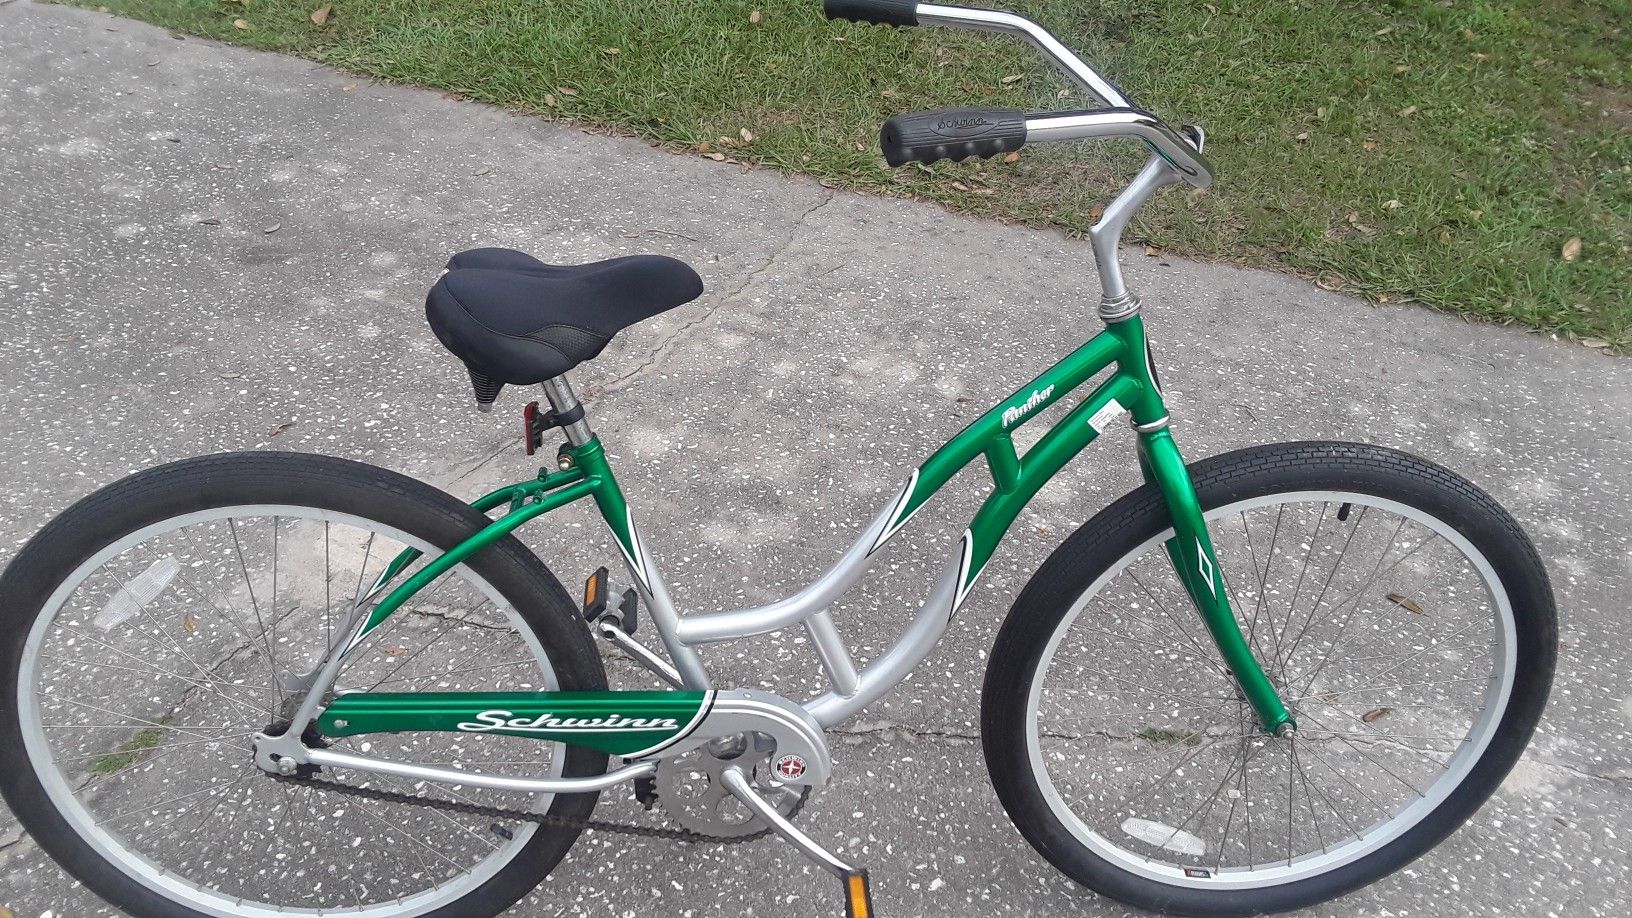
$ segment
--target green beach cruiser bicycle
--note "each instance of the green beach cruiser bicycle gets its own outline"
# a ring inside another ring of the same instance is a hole
[[[891,164],[1003,153],[1036,142],[1132,136],[1152,155],[1092,230],[1106,329],[978,418],[921,464],[824,575],[790,597],[757,608],[682,614],[566,372],[599,353],[613,333],[701,295],[699,276],[678,260],[646,255],[560,268],[508,249],[458,253],[426,300],[431,328],[467,368],[484,411],[508,384],[541,384],[549,408],[525,412],[529,454],[554,430],[563,438],[553,466],[469,504],[400,474],[334,458],[265,452],[209,456],[146,470],[85,497],[18,552],[0,585],[0,790],[35,840],[88,888],[135,915],[496,915],[541,884],[586,828],[716,844],[776,834],[840,879],[849,915],[871,914],[866,872],[795,825],[838,771],[824,732],[890,691],[937,645],[1023,506],[1080,451],[1125,416],[1132,423],[1144,485],[1106,508],[1060,544],[1015,600],[992,651],[981,700],[984,755],[1001,804],[1036,851],[1076,882],[1137,907],[1201,916],[1267,912],[1314,904],[1376,880],[1431,849],[1478,810],[1521,754],[1543,709],[1555,660],[1555,608],[1541,559],[1513,519],[1478,487],[1439,466],[1387,448],[1334,442],[1259,446],[1185,465],[1176,446],[1139,307],[1119,272],[1118,239],[1131,214],[1161,186],[1212,181],[1200,130],[1168,128],[1033,22],[1012,13],[888,0],[828,0],[828,16],[901,26],[931,23],[1019,34],[1104,105],[1096,110],[1039,114],[965,108],[892,117],[880,139]],[[861,668],[848,653],[831,610],[938,491],[976,459],[990,469],[990,491],[899,639]],[[578,602],[512,532],[559,507],[591,500],[613,535],[633,586],[619,596],[600,568]],[[803,701],[713,682],[698,647],[801,627],[831,685]],[[592,820],[599,792],[623,787],[669,824],[641,827]],[[598,644],[630,656],[664,689],[610,692]],[[1054,422],[1020,454],[1014,432],[1047,412]],[[657,642],[634,637],[643,613]]]

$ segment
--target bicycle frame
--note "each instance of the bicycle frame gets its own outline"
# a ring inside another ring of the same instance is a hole
[[[583,425],[560,450],[560,470],[496,490],[472,503],[480,511],[509,508],[490,525],[420,568],[369,610],[344,647],[348,653],[422,588],[466,558],[542,514],[587,497],[593,499],[621,551],[688,696],[713,687],[696,647],[800,625],[806,628],[831,687],[803,707],[824,728],[843,720],[891,690],[933,649],[1015,519],[1038,490],[1122,414],[1131,414],[1143,477],[1159,489],[1171,511],[1175,532],[1165,548],[1225,662],[1266,731],[1276,731],[1291,718],[1247,646],[1220,584],[1217,561],[1185,466],[1172,436],[1141,317],[1135,311],[1117,321],[975,420],[927,459],[831,568],[796,594],[767,606],[681,616],[598,439]],[[949,561],[920,610],[889,650],[858,673],[827,609],[865,574],[881,550],[950,479],[980,456],[984,457],[994,486],[961,537],[957,556]],[[1108,368],[1115,369],[1021,456],[1014,445],[1013,432]],[[364,598],[366,603],[419,557],[411,549],[394,559]],[[408,720],[381,711],[369,718],[371,730],[415,728]],[[577,404],[563,380],[545,388],[559,412]],[[494,695],[472,695],[470,711],[494,705]],[[442,724],[458,717],[443,698]]]

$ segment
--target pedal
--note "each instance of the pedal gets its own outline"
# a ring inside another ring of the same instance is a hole
[[[646,811],[651,811],[658,802],[658,796],[656,779],[648,775],[636,778],[633,782],[633,792],[635,800],[641,804]]]
[[[633,588],[629,588],[623,595],[618,607],[621,614],[621,621],[620,625],[625,634],[633,636],[637,630],[638,622],[638,607],[639,603],[638,592]]]
[[[873,913],[869,879],[866,869],[853,869],[842,876],[845,889],[847,918],[872,918]]]
[[[597,623],[606,612],[607,605],[606,596],[607,591],[608,569],[602,565],[585,580],[582,611],[586,622]]]

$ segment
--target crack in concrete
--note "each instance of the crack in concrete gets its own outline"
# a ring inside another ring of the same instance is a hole
[[[688,339],[691,331],[707,322],[721,309],[734,303],[737,297],[747,290],[761,274],[773,266],[791,247],[798,237],[799,231],[813,215],[837,199],[837,193],[828,189],[822,199],[794,219],[785,238],[758,266],[749,270],[740,283],[720,297],[699,316],[671,332],[652,351],[649,357],[637,367],[607,382],[587,387],[582,396],[584,400],[617,392],[648,376],[676,349]]]

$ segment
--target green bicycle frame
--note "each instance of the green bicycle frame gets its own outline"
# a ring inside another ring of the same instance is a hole
[[[1167,412],[1151,360],[1142,320],[1137,313],[1116,322],[982,415],[929,457],[913,474],[889,510],[840,565],[859,559],[839,576],[847,589],[875,552],[960,471],[977,458],[985,458],[994,485],[963,536],[947,619],[960,607],[1013,522],[1035,493],[1123,413],[1132,414],[1142,476],[1163,495],[1175,530],[1165,550],[1226,666],[1265,732],[1277,732],[1293,724],[1291,716],[1249,648],[1222,586],[1223,578],[1190,478],[1167,424]],[[593,498],[641,588],[661,635],[691,688],[707,687],[691,643],[775,630],[796,620],[769,617],[770,608],[688,616],[683,627],[642,545],[630,509],[598,439],[591,434],[580,442],[562,445],[561,469],[494,491],[472,503],[484,513],[505,507],[504,514],[463,542],[423,565],[370,609],[344,649],[349,652],[421,590],[451,568],[538,516],[586,497]],[[411,693],[368,703],[366,723],[377,729],[438,729],[495,707],[521,711],[540,711],[539,697],[563,693],[472,693],[466,705],[450,697],[437,699],[439,718],[427,718]],[[1115,369],[1021,456],[1014,445],[1014,431],[1113,365]],[[733,630],[721,626],[708,636],[682,641],[674,633],[704,620],[758,615],[763,618]],[[551,696],[544,705],[556,716],[589,716],[606,708],[578,699]],[[364,599],[377,595],[421,556],[411,548],[393,559]],[[343,710],[365,703],[349,694],[334,702]],[[642,708],[630,697],[619,712],[638,715]],[[319,725],[331,728],[336,718],[331,710]],[[813,615],[831,630],[824,611]]]

